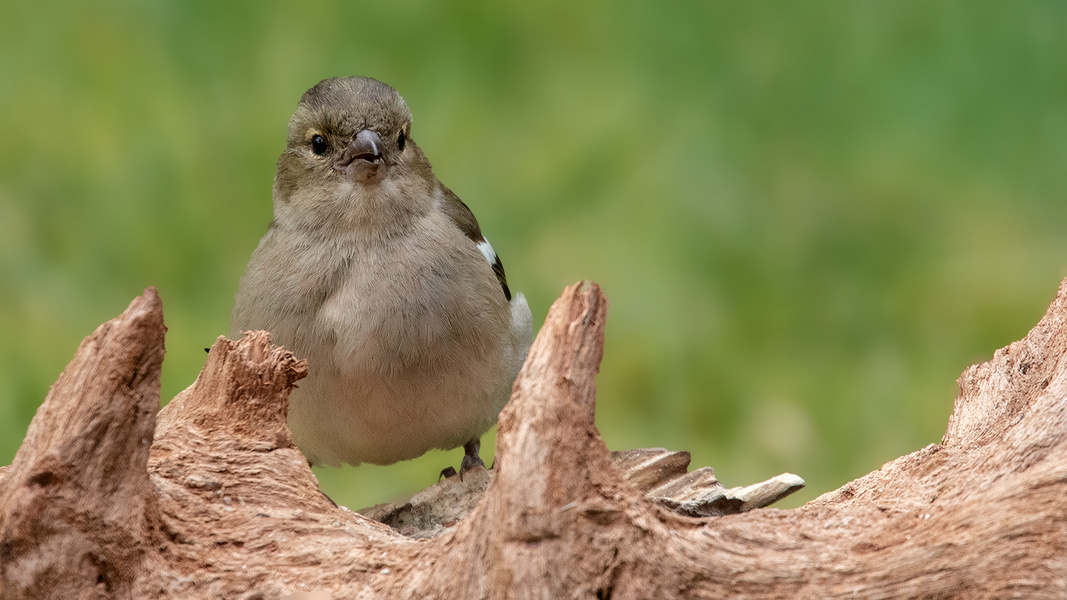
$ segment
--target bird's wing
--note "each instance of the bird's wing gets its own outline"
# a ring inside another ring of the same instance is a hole
[[[444,197],[442,209],[445,213],[462,232],[475,243],[490,265],[500,284],[506,299],[510,301],[512,296],[506,280],[505,272],[501,260],[481,232],[480,227],[473,213],[459,197],[445,186],[441,185]]]

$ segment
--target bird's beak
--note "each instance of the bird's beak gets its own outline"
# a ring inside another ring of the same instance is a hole
[[[359,132],[349,144],[340,158],[334,165],[334,169],[347,175],[355,181],[366,182],[376,178],[384,172],[384,158],[382,152],[383,146],[379,135],[371,130],[365,129]]]

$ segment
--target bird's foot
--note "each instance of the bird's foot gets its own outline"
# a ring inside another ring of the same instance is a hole
[[[479,456],[480,446],[480,438],[469,441],[464,446],[465,453],[461,462],[459,473],[461,480],[464,473],[476,467],[480,466],[484,468],[485,464]],[[439,475],[439,479],[446,478],[456,475],[457,473],[453,467],[449,466],[442,470]]]
[[[461,462],[460,474],[461,480],[463,473],[478,466],[485,467],[484,463],[479,455],[480,447],[480,437],[468,442],[464,445],[465,454]]]

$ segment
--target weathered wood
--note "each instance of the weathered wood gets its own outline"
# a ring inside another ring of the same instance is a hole
[[[726,488],[715,476],[713,469],[706,467],[689,472],[690,456],[688,452],[674,452],[661,448],[611,452],[611,459],[621,476],[632,484],[649,499],[679,514],[701,517],[740,513],[768,506],[804,487],[804,481],[798,476],[786,473],[749,486]],[[467,516],[478,505],[495,472],[479,467],[470,471],[463,477],[454,475],[423,490],[405,502],[381,504],[357,511],[362,515],[389,525],[409,537],[430,538],[441,534]]]
[[[42,406],[12,466],[0,474],[0,595],[4,597],[270,598],[320,589],[338,598],[804,598],[1006,597],[1055,598],[1067,596],[1067,347],[1067,286],[1031,334],[966,372],[943,442],[912,453],[795,510],[762,509],[731,516],[694,518],[677,515],[650,500],[617,468],[594,426],[595,378],[601,357],[607,303],[597,286],[588,284],[568,288],[551,310],[501,416],[495,476],[471,514],[430,540],[416,540],[328,501],[284,427],[287,393],[307,368],[260,333],[216,343],[198,380],[155,417],[163,327],[158,300],[152,290],[87,339]],[[671,486],[671,479],[652,467],[642,474],[645,485]]]
[[[73,359],[53,386],[30,425],[25,440],[0,482],[0,595],[4,598],[94,598],[129,597],[142,571],[146,526],[155,505],[146,465],[160,399],[160,373],[164,352],[164,327],[160,299],[153,288],[132,302],[122,316],[101,326],[81,343]]]

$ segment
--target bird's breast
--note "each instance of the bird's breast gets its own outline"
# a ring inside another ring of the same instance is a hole
[[[476,361],[499,351],[500,333],[506,330],[508,319],[507,304],[492,273],[474,244],[464,238],[443,239],[433,236],[424,236],[356,253],[340,286],[326,299],[318,316],[321,325],[334,334],[333,358],[341,369],[395,375],[414,370],[441,370],[462,362]]]

